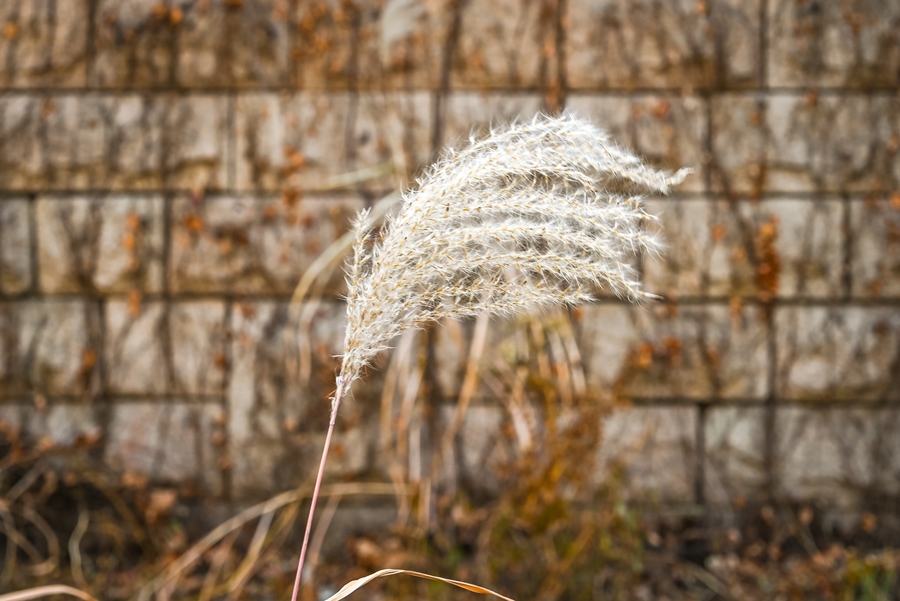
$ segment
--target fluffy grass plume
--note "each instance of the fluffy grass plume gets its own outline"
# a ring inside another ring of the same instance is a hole
[[[376,234],[366,212],[357,217],[353,258],[348,267],[347,326],[342,364],[307,523],[292,598],[297,599],[319,490],[341,397],[372,360],[400,333],[446,317],[469,316],[485,312],[509,314],[548,305],[571,304],[589,300],[596,288],[605,288],[636,301],[644,297],[630,263],[634,255],[658,249],[659,243],[643,226],[651,217],[641,207],[639,192],[654,191],[664,193],[686,175],[686,170],[670,175],[647,167],[638,157],[618,148],[609,136],[586,121],[571,116],[537,117],[529,123],[512,125],[441,159],[420,179],[418,188],[405,194],[399,213]]]
[[[571,304],[589,300],[596,289],[604,288],[636,301],[648,295],[641,290],[631,266],[633,255],[659,248],[658,240],[642,226],[651,217],[642,208],[637,191],[668,192],[669,186],[682,180],[686,172],[670,175],[647,167],[639,158],[617,147],[608,135],[583,119],[542,117],[498,131],[460,151],[447,153],[404,197],[401,210],[375,238],[365,212],[357,219],[354,255],[348,269],[347,326],[340,379],[347,387],[398,333],[445,317],[474,315],[483,312],[507,314],[552,304]]]

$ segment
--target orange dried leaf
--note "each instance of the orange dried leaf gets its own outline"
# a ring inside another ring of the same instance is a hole
[[[718,224],[713,227],[711,232],[713,241],[718,242],[722,241],[725,237],[727,230],[725,226],[721,224]]]
[[[653,347],[651,343],[647,342],[642,342],[638,349],[635,360],[636,365],[641,368],[646,368],[651,365],[653,358]]]
[[[668,118],[671,113],[671,104],[666,100],[662,100],[657,103],[653,107],[652,111],[654,115],[658,120],[662,120]]]
[[[199,217],[195,215],[188,215],[184,221],[185,225],[190,231],[194,233],[198,233],[202,231],[204,227],[203,220]]]
[[[97,357],[96,352],[92,349],[87,349],[83,352],[82,363],[82,371],[85,372],[93,368],[96,363]]]
[[[133,317],[137,317],[140,313],[142,300],[142,295],[140,291],[136,290],[129,291],[128,304],[128,312],[129,316]]]

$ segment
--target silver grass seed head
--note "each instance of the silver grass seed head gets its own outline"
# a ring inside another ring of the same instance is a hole
[[[630,262],[633,256],[660,250],[660,243],[643,225],[654,218],[643,210],[637,191],[668,192],[670,186],[681,182],[689,170],[669,174],[649,168],[636,156],[618,148],[608,135],[587,121],[567,114],[560,117],[536,116],[532,121],[502,128],[458,151],[448,151],[418,182],[418,188],[405,193],[398,216],[388,220],[376,241],[365,211],[357,218],[353,257],[347,266],[347,325],[340,379],[345,387],[360,376],[365,367],[402,331],[447,317],[473,316],[481,313],[512,314],[550,305],[566,305],[592,300],[594,290],[604,288],[636,302],[651,296],[641,290]]]

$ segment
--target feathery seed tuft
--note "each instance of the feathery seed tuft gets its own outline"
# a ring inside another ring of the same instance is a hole
[[[572,116],[552,117],[537,116],[530,122],[499,130],[459,151],[450,151],[420,179],[418,188],[405,194],[399,215],[388,221],[376,241],[366,211],[357,216],[353,257],[348,266],[347,327],[340,379],[346,388],[400,332],[446,317],[476,315],[483,312],[509,314],[549,305],[571,304],[591,300],[593,291],[602,287],[635,301],[652,296],[642,291],[628,260],[636,254],[659,251],[659,242],[642,224],[654,218],[643,210],[638,191],[668,192],[670,186],[681,182],[689,170],[669,174],[647,167],[638,157],[618,148],[608,135],[587,121]]]

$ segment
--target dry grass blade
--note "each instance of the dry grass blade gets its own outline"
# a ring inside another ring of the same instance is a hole
[[[509,598],[489,589],[469,583],[435,576],[419,572],[399,569],[383,569],[364,577],[350,582],[346,584],[336,593],[324,601],[340,601],[370,582],[376,579],[392,575],[403,574],[423,579],[449,584],[474,593],[493,596],[506,601],[514,601]]]
[[[87,585],[84,576],[82,558],[80,548],[81,541],[89,525],[89,513],[83,509],[79,514],[78,520],[69,541],[68,546],[70,561],[70,568],[73,579],[79,586],[86,587]]]
[[[299,332],[308,333],[319,305],[319,301],[330,274],[341,262],[352,245],[355,238],[355,232],[349,231],[329,245],[310,265],[304,273],[294,290],[291,297],[290,306],[295,307],[308,300],[302,307],[298,321]],[[312,354],[309,335],[302,335],[298,337],[299,349],[299,382],[308,382],[311,374]],[[371,213],[372,219],[381,220],[400,199],[399,194],[395,192],[385,196],[375,203]]]
[[[266,501],[248,508],[215,528],[189,549],[177,560],[171,564],[159,575],[142,588],[136,599],[146,600],[177,578],[187,569],[204,556],[207,551],[229,534],[253,520],[293,503],[303,500],[310,495],[310,488],[304,487],[282,493]],[[394,485],[382,483],[339,483],[323,489],[322,494],[328,496],[335,494],[343,496],[366,495],[395,495],[397,491]]]
[[[306,298],[316,280],[340,263],[351,246],[355,237],[355,233],[351,231],[332,243],[309,265],[292,293],[291,304],[298,304]],[[372,219],[382,219],[401,197],[395,192],[385,196],[375,203],[371,213]]]
[[[29,506],[25,506],[22,510],[22,516],[32,524],[44,537],[48,555],[47,559],[42,561],[31,567],[29,571],[35,576],[48,575],[54,571],[59,564],[60,552],[60,544],[57,536],[53,529],[34,509]]]
[[[86,601],[97,601],[94,597],[87,593],[78,589],[64,585],[48,585],[0,595],[0,601],[28,601],[32,599],[37,599],[55,595],[67,595],[76,597]]]
[[[228,597],[230,601],[238,598],[244,587],[252,575],[271,527],[275,512],[273,510],[263,515],[258,522],[256,531],[244,559],[239,567],[231,578],[232,585]]]
[[[214,552],[208,569],[204,579],[198,601],[209,601],[213,596],[216,583],[221,572],[238,537],[239,532],[235,531],[226,537],[224,541]]]
[[[483,313],[477,319],[467,360],[466,370],[457,400],[455,411],[450,424],[445,431],[440,445],[434,455],[432,463],[432,474],[436,475],[440,473],[442,462],[451,454],[452,446],[461,427],[470,403],[475,393],[480,368],[480,364],[486,341],[489,322],[489,314]]]

